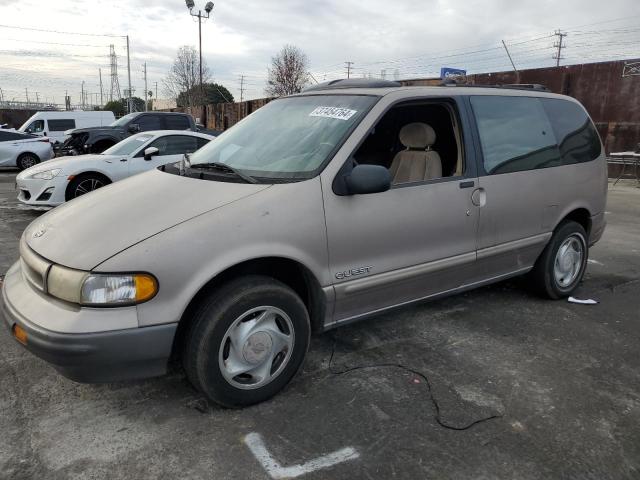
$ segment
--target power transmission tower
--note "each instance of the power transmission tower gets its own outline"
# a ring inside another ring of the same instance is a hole
[[[110,47],[110,75],[111,83],[110,88],[109,101],[120,100],[121,98],[121,93],[119,83],[117,67],[118,68],[116,52],[113,43]]]
[[[241,75],[240,78],[240,102],[243,102],[244,86],[244,75]]]
[[[147,75],[147,64],[145,61],[143,72],[144,72],[145,92],[144,98],[145,100],[145,105],[144,112],[148,111],[148,94]]]
[[[558,30],[553,34],[558,37],[558,41],[554,43],[554,47],[557,48],[557,53],[551,58],[556,59],[556,67],[559,67],[560,63],[560,61],[563,57],[561,55],[563,47],[564,48],[566,48],[566,45],[563,45],[563,38],[567,36],[567,34],[562,32],[561,30]]]
[[[354,62],[348,61],[345,62],[346,68],[345,66],[347,73],[347,77],[349,80],[351,74],[352,66]]]

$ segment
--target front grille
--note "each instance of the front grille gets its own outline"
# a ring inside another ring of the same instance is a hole
[[[46,277],[51,264],[32,250],[26,243],[23,236],[20,243],[20,255],[21,267],[25,280],[38,290],[42,291],[46,291]]]

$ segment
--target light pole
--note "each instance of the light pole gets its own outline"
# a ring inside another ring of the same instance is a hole
[[[202,47],[202,32],[201,27],[203,18],[206,19],[210,18],[210,14],[214,6],[213,2],[210,1],[205,4],[205,14],[199,9],[196,14],[194,10],[195,6],[194,0],[185,0],[186,5],[189,10],[190,15],[198,18],[199,30],[199,81],[201,93],[202,103],[203,122],[206,127],[206,113],[205,96],[203,84]]]

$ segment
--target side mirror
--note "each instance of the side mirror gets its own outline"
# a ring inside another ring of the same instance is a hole
[[[27,128],[25,131],[25,132],[30,134],[32,133],[32,129],[31,128]]]
[[[388,169],[382,166],[376,165],[368,165],[364,164],[355,166],[350,173],[345,179],[346,184],[349,194],[367,194],[384,192],[390,189],[391,185],[391,177]]]
[[[155,147],[149,147],[144,150],[144,160],[150,161],[153,156],[160,154],[159,153],[159,149]]]
[[[140,132],[140,128],[139,124],[135,124],[134,122],[134,124],[130,124],[128,127],[128,131],[131,133],[136,133]]]

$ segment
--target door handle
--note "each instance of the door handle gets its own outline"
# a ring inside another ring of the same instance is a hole
[[[472,188],[475,186],[475,182],[472,180],[470,181],[463,181],[459,183],[459,187],[462,189],[468,188]]]
[[[478,207],[483,207],[486,203],[486,191],[482,188],[477,188],[479,189],[474,190],[471,196],[471,200],[473,204],[474,205]]]
[[[124,162],[128,161],[127,160],[126,158],[123,158],[119,161]]]

